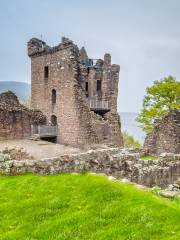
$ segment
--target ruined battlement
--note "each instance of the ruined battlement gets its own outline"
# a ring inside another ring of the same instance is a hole
[[[61,43],[56,46],[52,47],[48,46],[45,42],[37,38],[31,38],[27,44],[28,50],[28,56],[31,57],[35,57],[49,54],[53,54],[54,53],[70,47],[76,47],[76,45],[69,39],[65,37],[62,37]]]

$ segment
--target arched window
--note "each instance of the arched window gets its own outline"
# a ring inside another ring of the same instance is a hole
[[[51,118],[51,124],[54,126],[58,125],[57,124],[57,117],[54,115],[52,115]]]
[[[54,88],[52,91],[52,104],[55,104],[56,102],[56,90]]]

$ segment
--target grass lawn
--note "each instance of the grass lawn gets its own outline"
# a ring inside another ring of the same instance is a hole
[[[76,240],[92,239],[97,240],[159,240],[163,239],[170,240],[180,240],[180,203],[167,200],[137,189],[133,186],[115,181],[109,181],[106,177],[87,174],[77,175],[64,174],[64,175],[43,176],[31,175],[15,176],[11,177],[4,176],[0,176],[0,240]]]
[[[144,156],[143,156],[139,159],[144,160],[158,160],[158,157],[150,155],[146,155]]]

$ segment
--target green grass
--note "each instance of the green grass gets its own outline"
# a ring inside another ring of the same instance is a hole
[[[141,160],[158,160],[158,157],[150,155],[143,155],[145,156],[141,156]]]
[[[86,174],[78,175],[64,174],[66,175],[40,176],[32,175],[14,176],[10,177],[4,176],[0,176],[0,240],[73,240],[81,240],[88,239],[93,240],[159,240],[163,239],[170,240],[180,239],[180,203],[171,201],[156,196],[151,193],[136,189],[134,186],[115,181],[111,182],[106,177]]]

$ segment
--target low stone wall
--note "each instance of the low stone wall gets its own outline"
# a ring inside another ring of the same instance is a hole
[[[111,148],[109,149],[104,149],[92,150],[82,153],[67,155],[60,156],[56,158],[36,160],[10,160],[4,161],[3,159],[0,163],[0,172],[4,174],[10,175],[14,175],[29,172],[43,174],[72,173],[71,172],[83,173],[86,172],[102,173],[113,176],[117,178],[126,178],[133,182],[144,185],[149,187],[156,186],[165,187],[170,184],[177,180],[180,176],[180,154],[167,154],[161,155],[159,160],[140,160],[139,153],[133,153],[121,150],[117,148]]]

